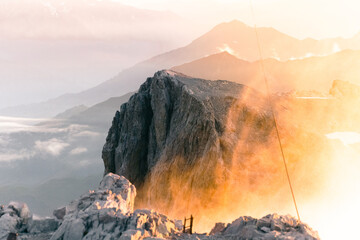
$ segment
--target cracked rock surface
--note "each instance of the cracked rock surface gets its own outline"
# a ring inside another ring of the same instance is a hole
[[[32,216],[26,204],[13,202],[8,205],[0,207],[0,240],[6,240],[9,236],[15,236],[19,239],[28,240],[77,240],[81,239],[96,240],[110,240],[114,239],[128,240],[151,239],[240,239],[287,239],[291,240],[302,239],[319,239],[318,234],[307,225],[290,216],[281,216],[276,214],[268,215],[260,219],[249,217],[241,217],[229,224],[217,223],[209,234],[195,234],[191,235],[182,233],[182,222],[178,220],[173,220],[164,215],[148,209],[141,209],[133,210],[136,188],[125,178],[109,172],[101,182],[99,188],[84,194],[78,199],[73,201],[68,205],[55,211],[57,218],[37,218]],[[59,215],[59,211],[63,213]]]

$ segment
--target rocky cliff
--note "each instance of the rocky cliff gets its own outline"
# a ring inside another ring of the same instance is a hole
[[[102,154],[106,173],[116,173],[129,179],[138,189],[137,207],[149,207],[166,213],[173,217],[181,217],[192,214],[199,216],[198,220],[205,229],[209,228],[215,219],[219,221],[223,220],[222,216],[228,214],[235,218],[238,213],[253,211],[262,214],[268,213],[267,204],[271,205],[274,211],[292,209],[287,183],[283,181],[284,177],[284,168],[281,157],[267,98],[255,90],[240,84],[221,80],[213,81],[192,78],[172,71],[160,71],[146,81],[127,103],[123,104],[115,116],[104,146]],[[319,155],[322,151],[322,139],[318,136],[290,124],[280,116],[284,107],[276,102],[275,111],[281,122],[280,131],[291,175],[294,179],[294,187],[307,185],[309,190],[301,186],[303,197],[314,192],[312,179],[319,175],[319,162],[312,159],[320,159]],[[317,186],[321,185],[319,180]]]
[[[192,78],[169,71],[156,72],[154,77],[148,79],[140,88],[139,92],[132,96],[128,103],[121,106],[121,111],[116,113],[103,150],[103,157],[105,168],[105,173],[111,172],[123,175],[137,186],[141,186],[148,175],[154,170],[155,166],[161,163],[168,164],[180,157],[184,160],[179,168],[193,167],[201,158],[209,164],[228,164],[226,154],[231,155],[229,144],[233,144],[224,138],[227,133],[227,123],[234,119],[229,119],[228,113],[234,105],[242,111],[235,126],[243,128],[248,125],[259,125],[253,133],[253,138],[259,138],[268,135],[272,127],[272,123],[267,116],[266,110],[263,106],[263,100],[261,95],[255,91],[245,86],[225,81],[210,81]],[[246,106],[242,101],[242,97],[246,98]]]

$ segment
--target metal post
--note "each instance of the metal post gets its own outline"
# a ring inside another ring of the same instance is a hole
[[[186,216],[184,219],[183,229],[183,233],[187,232],[186,231]]]
[[[193,222],[193,217],[191,214],[190,221],[190,234],[192,234]]]

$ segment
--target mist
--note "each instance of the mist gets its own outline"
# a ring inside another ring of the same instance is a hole
[[[296,215],[279,146],[281,140],[302,222],[308,223],[324,240],[356,237],[356,218],[360,213],[358,205],[360,194],[358,190],[360,165],[360,115],[358,111],[360,88],[359,72],[360,56],[360,15],[356,13],[359,3],[352,1],[274,1],[253,1],[257,19],[251,15],[248,1],[202,1],[52,0],[3,0],[0,4],[0,93],[0,125],[0,205],[14,200],[26,202],[34,214],[43,217],[52,215],[53,209],[63,206],[83,193],[96,188],[103,176],[106,163],[102,152],[111,137],[111,128],[116,120],[117,112],[127,108],[121,105],[135,98],[134,93],[146,87],[143,83],[157,71],[168,69],[169,78],[176,75],[202,82],[195,90],[214,83],[235,84],[241,90],[234,95],[230,88],[219,94],[215,86],[207,96],[191,99],[201,106],[211,106],[211,112],[196,112],[198,108],[192,109],[180,119],[170,119],[161,119],[164,110],[174,102],[167,102],[172,96],[157,96],[164,105],[152,112],[158,124],[165,123],[181,129],[177,136],[185,146],[176,156],[170,151],[173,143],[165,142],[166,147],[147,174],[133,184],[137,186],[136,208],[151,208],[177,220],[193,214],[196,223],[193,229],[197,232],[209,232],[216,222],[229,223],[241,216],[261,217],[271,213]],[[139,108],[135,108],[134,113],[129,113],[129,126],[142,121]],[[205,117],[217,115],[213,131],[207,136],[210,124]],[[264,59],[260,59],[255,30],[259,31],[259,43]],[[276,136],[272,110],[278,123],[280,139]],[[167,135],[156,129],[154,136],[145,136],[157,138]],[[270,94],[265,90],[264,73],[269,82]],[[191,123],[200,128],[192,132]],[[225,91],[232,93],[222,99]]]
[[[187,28],[190,22],[174,13],[165,11],[145,10],[127,6],[109,0],[103,1],[90,0],[62,1],[58,0],[48,1],[33,0],[31,1],[15,0],[0,2],[0,15],[1,19],[0,30],[0,49],[2,53],[0,57],[0,85],[5,86],[0,89],[0,108],[25,104],[41,102],[57,97],[63,94],[83,91],[113,77],[123,70],[143,60],[186,44],[199,34],[197,29]]]

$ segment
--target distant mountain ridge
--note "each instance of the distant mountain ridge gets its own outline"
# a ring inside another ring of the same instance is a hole
[[[189,21],[169,11],[158,11],[138,8],[125,5],[119,1],[104,0],[3,0],[0,3],[0,51],[2,55],[0,59],[0,85],[5,87],[0,88],[0,109],[7,107],[33,103],[40,103],[67,93],[77,93],[92,87],[143,60],[168,50],[184,45],[198,35],[197,28],[189,28]],[[68,104],[64,95],[62,104],[45,103],[51,107],[43,106],[24,106],[20,108],[20,113],[9,111],[9,114],[21,116],[21,111],[27,112],[25,116],[53,116],[69,108],[82,104],[90,106],[101,101],[88,103],[82,100]],[[113,96],[110,95],[100,99],[103,101]],[[56,108],[55,114],[50,111]]]
[[[31,105],[32,109],[40,108],[38,111],[25,110],[30,107],[13,108],[0,111],[0,114],[5,114],[12,115],[17,113],[26,112],[33,114],[47,108],[53,110],[52,114],[61,112],[76,105],[93,105],[109,98],[125,94],[128,92],[138,89],[143,79],[157,71],[163,69],[168,69],[207,56],[225,51],[227,51],[239,58],[250,61],[254,61],[258,59],[258,53],[254,29],[238,21],[219,24],[210,31],[186,46],[151,58],[123,71],[113,78],[100,84],[95,87],[79,93],[73,94],[69,94],[47,101],[41,106]],[[350,47],[356,49],[360,48],[360,42],[353,39],[337,39],[317,40],[311,39],[299,40],[282,33],[272,28],[258,28],[259,33],[263,50],[263,57],[284,60],[302,58],[313,55],[327,55],[334,52],[334,48],[343,47]]]
[[[346,50],[326,56],[311,57],[297,60],[278,61],[274,59],[264,59],[264,65],[267,77],[272,92],[286,92],[294,90],[303,91],[316,90],[324,93],[328,92],[334,80],[339,79],[357,84],[360,84],[360,54],[360,50]],[[173,70],[190,76],[212,80],[224,79],[243,84],[265,91],[264,78],[262,70],[259,61],[251,62],[244,61],[226,52],[224,52],[199,59],[192,62],[180,65],[172,68]]]

